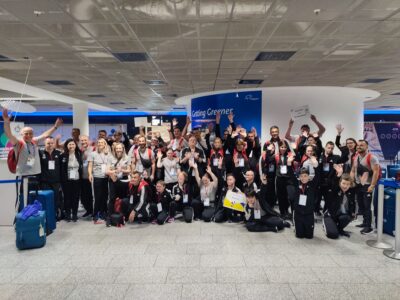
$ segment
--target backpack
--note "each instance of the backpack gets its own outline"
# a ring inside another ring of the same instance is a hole
[[[152,164],[152,150],[149,148],[147,148],[148,152],[148,155],[149,159],[145,159],[140,155],[139,150],[137,147],[134,152],[135,152],[135,158],[139,157],[139,158],[141,161],[143,168],[146,169],[150,168]]]
[[[372,153],[368,153],[366,158],[366,162],[368,167],[368,169],[372,171],[371,164],[371,159]],[[378,164],[379,171],[378,174],[378,179],[376,180],[380,180],[382,177],[382,169],[380,165]]]
[[[8,153],[7,162],[8,168],[10,172],[11,173],[15,174],[19,158],[19,156],[22,150],[23,144],[23,143],[19,141],[18,143],[19,147],[17,154],[16,153],[13,147]]]

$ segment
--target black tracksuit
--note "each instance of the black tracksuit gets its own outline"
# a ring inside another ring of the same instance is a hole
[[[229,208],[224,207],[223,204],[224,199],[228,191],[228,187],[224,186],[221,190],[218,197],[218,202],[216,205],[216,211],[214,217],[214,222],[219,223],[221,223],[227,221],[227,220],[235,222],[239,222],[243,220],[244,214],[238,211],[233,210]],[[238,193],[242,191],[235,186],[232,190],[232,192]]]
[[[63,209],[63,202],[60,196],[61,178],[61,152],[55,149],[51,154],[44,150],[39,150],[40,161],[41,165],[41,173],[39,177],[41,190],[52,190],[54,194],[54,204],[55,212],[60,214]],[[54,169],[49,169],[49,161],[54,161]]]
[[[189,190],[189,186],[185,183],[181,189],[178,182],[173,186],[172,191],[172,201],[170,202],[169,209],[169,216],[171,217],[175,217],[176,213],[176,211],[178,211],[182,212],[184,207],[189,206],[190,206],[191,201],[190,194],[188,194]],[[178,197],[179,199],[177,201],[176,197],[177,198],[176,196],[180,196]]]
[[[300,180],[297,186],[295,186],[295,196],[293,205],[294,207],[294,218],[296,237],[301,238],[306,238],[310,239],[313,238],[314,228],[314,210],[316,198],[317,181],[315,176],[314,179],[310,181],[306,184],[302,184]],[[305,200],[303,196],[307,196]]]
[[[294,188],[296,181],[293,165],[288,167],[288,154],[283,155],[279,155],[279,159],[275,154],[271,155],[267,154],[268,160],[275,165],[276,173],[276,193],[278,201],[280,213],[283,216],[288,214],[288,210],[290,205],[292,205],[291,201],[294,197]],[[286,166],[286,175],[281,171],[285,168],[281,166]],[[293,205],[292,208],[293,211]]]
[[[248,203],[245,208],[246,227],[248,231],[253,232],[261,232],[272,231],[277,232],[278,230],[282,230],[285,226],[284,219],[280,218],[278,213],[271,207],[268,204],[266,200],[267,196],[267,185],[262,184],[260,189],[256,196],[257,198],[256,202],[253,207],[250,207]],[[255,210],[260,210],[259,215],[255,215]]]
[[[328,194],[326,203],[328,215],[327,216],[332,218],[335,223],[337,227],[338,233],[343,232],[344,228],[350,223],[355,213],[355,207],[354,192],[351,188],[347,192],[343,192],[340,188],[339,183],[339,178],[333,178],[333,185]],[[330,230],[327,227],[326,230]]]
[[[68,174],[69,153],[63,153],[61,157],[61,174],[62,188],[64,196],[64,207],[65,213],[67,220],[71,216],[71,212],[74,218],[76,218],[79,204],[80,190],[81,189],[80,185],[82,174],[83,165],[81,152],[77,149],[75,153],[75,157],[80,166],[78,171],[79,175],[79,179],[75,180],[69,179]]]
[[[149,207],[151,214],[151,220],[157,220],[157,223],[161,225],[166,221],[166,216],[167,218],[169,214],[170,204],[172,202],[172,198],[170,192],[166,189],[161,193],[156,192],[155,194],[150,201],[150,207]]]
[[[122,200],[121,211],[125,217],[127,219],[132,211],[135,211],[136,213],[135,219],[140,220],[147,221],[149,216],[149,209],[148,205],[150,192],[148,183],[142,180],[138,186],[129,185],[128,197]]]
[[[319,164],[318,168],[319,176],[319,185],[320,189],[318,195],[315,207],[315,212],[319,212],[322,198],[326,201],[328,196],[329,191],[332,187],[332,182],[337,173],[333,167],[334,164],[340,164],[340,157],[337,155],[331,154],[327,156],[323,152],[319,159]],[[326,209],[324,207],[324,212]]]

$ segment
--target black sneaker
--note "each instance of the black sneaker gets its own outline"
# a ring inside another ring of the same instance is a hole
[[[344,231],[339,231],[339,235],[342,236],[344,236],[350,238],[350,232],[346,231],[342,230]]]
[[[67,222],[71,222],[71,217],[69,216],[65,216],[64,220]]]
[[[73,222],[77,222],[78,218],[77,215],[73,215],[72,220]]]
[[[291,228],[291,224],[289,222],[285,221],[284,220],[283,225],[285,228]]]
[[[110,227],[111,225],[110,217],[107,217],[106,220],[106,227]]]
[[[82,216],[82,218],[84,218],[88,217],[92,215],[90,212],[86,211]]]
[[[370,227],[366,227],[360,231],[360,233],[365,235],[369,234],[373,234],[373,229]]]
[[[368,227],[363,223],[360,224],[354,226],[360,228],[363,228]]]

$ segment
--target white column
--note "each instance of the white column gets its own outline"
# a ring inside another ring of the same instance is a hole
[[[89,122],[88,109],[88,105],[84,103],[76,103],[74,104],[73,105],[73,127],[75,128],[79,128],[82,135],[89,135]]]

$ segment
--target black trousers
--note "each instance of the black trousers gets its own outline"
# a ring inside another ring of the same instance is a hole
[[[295,210],[294,215],[295,231],[297,239],[298,238],[304,238],[311,239],[313,238],[314,228],[314,215],[313,213],[309,214],[305,214],[305,215],[298,213]]]
[[[347,214],[342,214],[344,215],[340,215],[334,220],[336,221],[339,232],[343,231],[346,226],[347,228],[347,226],[352,220],[351,216]]]
[[[122,199],[127,197],[128,191],[129,182],[123,182],[119,180],[118,180],[114,182],[110,179],[109,180],[109,198],[107,206],[108,208],[107,212],[109,217],[113,212],[114,214],[114,207],[115,199],[118,198]]]
[[[130,199],[128,198],[123,198],[122,201],[121,210],[121,212],[124,216],[126,220],[127,218],[128,220],[129,216],[133,210],[134,206],[133,204],[130,204]],[[138,219],[143,221],[147,221],[149,217],[149,212],[147,208],[148,206],[149,205],[145,202],[142,206],[136,213],[135,219],[137,220]]]
[[[244,213],[233,210],[228,208],[222,207],[220,207],[215,213],[214,218],[214,222],[218,223],[222,223],[228,221],[228,220],[234,222],[240,222],[244,220]]]
[[[81,202],[85,210],[90,214],[94,213],[93,212],[93,200],[92,185],[88,179],[82,179],[81,182]]]
[[[66,217],[70,217],[72,212],[72,216],[76,216],[78,211],[79,202],[80,190],[80,184],[81,184],[80,180],[67,180],[67,181],[63,183],[64,204],[64,208],[66,216]]]
[[[194,218],[196,218],[204,220],[205,222],[209,222],[213,219],[215,210],[216,209],[212,206],[205,207],[203,203],[200,198],[201,197],[199,197],[192,200],[192,205],[194,213]]]
[[[268,217],[267,216],[263,216],[260,220],[255,220],[251,222],[247,222],[246,225],[247,230],[251,232],[267,232],[272,231],[276,232],[280,230],[284,229],[284,220],[276,216],[272,216]]]
[[[292,182],[291,178],[285,177],[276,177],[276,193],[278,201],[280,213],[281,215],[285,215],[288,214],[288,210],[291,205],[292,202],[293,204],[295,193],[295,189],[292,183]]]
[[[53,183],[45,182],[41,182],[40,185],[40,189],[43,190],[52,190],[54,194],[54,205],[56,216],[58,211],[62,211],[63,210],[63,206],[62,197],[60,197],[60,192],[61,184],[59,183]]]
[[[182,211],[184,206],[182,200],[178,201],[177,201],[174,200],[169,203],[169,216],[173,218],[175,217],[177,211],[183,212]]]
[[[321,208],[321,204],[322,198],[324,199],[325,203],[325,205],[323,211],[325,212],[327,208],[327,204],[326,204],[328,197],[329,191],[329,187],[326,185],[320,185],[319,193],[318,194],[316,198],[317,198],[317,200],[315,204],[315,212],[319,212]]]
[[[276,204],[277,200],[275,184],[276,178],[275,173],[268,173],[267,190],[267,198],[266,200],[269,205],[273,208]]]
[[[372,193],[367,192],[369,185],[365,185],[363,186],[359,185],[358,187],[357,185],[357,200],[359,208],[358,214],[363,214],[363,224],[367,227],[371,227],[372,217],[371,207],[372,199]]]
[[[99,213],[105,215],[107,212],[108,189],[108,179],[106,178],[93,178],[93,182],[94,198],[95,202],[94,203],[94,210],[93,214],[95,218]]]

